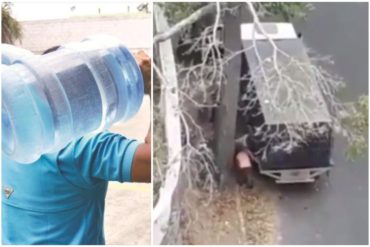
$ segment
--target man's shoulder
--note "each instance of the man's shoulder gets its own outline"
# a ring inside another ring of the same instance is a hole
[[[121,135],[107,131],[89,134],[82,137],[77,140],[72,142],[59,152],[57,160],[59,166],[63,174],[68,174],[68,179],[74,183],[78,183],[78,186],[90,188],[103,181],[117,180],[118,181],[129,181],[129,172],[131,167],[132,159],[138,143],[136,140],[127,139],[127,138]],[[121,168],[125,166],[125,170]]]
[[[104,131],[103,131],[95,133],[95,132],[87,134],[80,138],[70,143],[69,145],[79,145],[83,143],[94,142],[105,141],[111,138],[118,138],[127,139],[126,137],[120,134],[111,132],[107,130],[106,130]]]

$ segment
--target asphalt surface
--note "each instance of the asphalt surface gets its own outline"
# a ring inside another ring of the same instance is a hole
[[[324,178],[314,185],[278,185],[274,188],[280,193],[280,199],[278,205],[280,217],[279,242],[283,244],[368,244],[368,156],[349,163],[345,156],[345,144],[342,138],[335,136],[333,154],[335,165],[329,178]],[[360,94],[368,94],[368,3],[317,3],[314,10],[308,17],[307,21],[303,23],[296,23],[296,30],[302,32],[305,44],[322,55],[331,55],[335,62],[333,70],[345,79],[349,86],[342,95],[345,100],[355,100]]]

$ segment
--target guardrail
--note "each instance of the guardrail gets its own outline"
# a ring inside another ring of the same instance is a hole
[[[166,235],[171,216],[173,204],[173,200],[180,177],[181,159],[181,152],[182,148],[181,143],[181,128],[179,114],[178,115],[179,108],[178,85],[177,75],[173,50],[172,43],[170,39],[161,42],[159,42],[154,46],[154,51],[158,56],[159,65],[162,73],[162,78],[160,78],[165,85],[161,92],[164,98],[164,110],[165,132],[167,144],[167,152],[168,168],[165,176],[165,180],[161,186],[159,193],[159,199],[153,210],[153,243],[156,245],[160,245]],[[169,28],[167,21],[160,6],[154,5],[154,22],[156,33],[163,32]]]

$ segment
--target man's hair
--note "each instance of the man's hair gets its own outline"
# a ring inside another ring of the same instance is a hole
[[[53,52],[60,48],[60,45],[56,45],[58,46],[54,46],[50,48],[49,48],[42,53],[42,55],[52,52]]]

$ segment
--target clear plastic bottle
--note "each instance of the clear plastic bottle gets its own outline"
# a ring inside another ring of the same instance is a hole
[[[25,49],[11,45],[7,44],[2,44],[1,64],[9,65],[13,63],[15,61],[23,57],[33,55],[33,53]]]
[[[35,161],[43,154],[58,151],[71,141],[93,131],[100,131],[109,127],[117,121],[126,121],[138,112],[141,105],[144,93],[144,84],[140,69],[131,53],[114,38],[102,36],[63,46],[56,51],[43,55],[32,55],[22,56],[10,65],[2,65],[2,151],[12,159],[22,163],[30,163]]]

